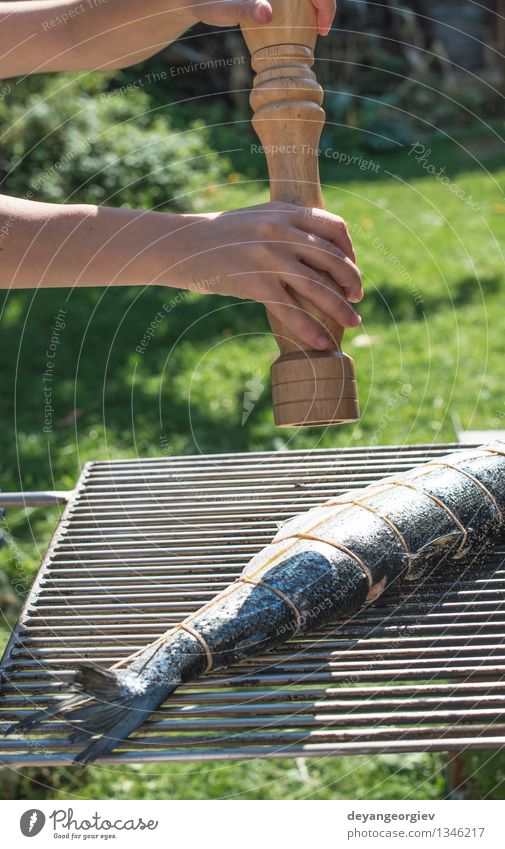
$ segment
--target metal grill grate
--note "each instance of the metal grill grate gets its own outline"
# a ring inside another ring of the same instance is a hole
[[[0,722],[10,722],[27,710],[50,703],[79,660],[91,660],[108,666],[138,649],[189,614],[234,580],[250,557],[271,540],[281,522],[327,498],[439,456],[459,446],[440,446],[302,451],[88,463],[69,502],[2,661],[3,695],[0,705]],[[350,620],[289,643],[282,649],[181,688],[155,717],[110,760],[136,762],[180,759],[273,757],[499,747],[505,745],[505,547],[500,542],[484,563],[459,572],[430,575],[425,581],[401,586]],[[73,752],[61,723],[52,722],[37,737],[0,739],[0,761],[17,765],[69,763]]]

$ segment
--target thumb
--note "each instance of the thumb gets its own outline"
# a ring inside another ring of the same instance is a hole
[[[272,9],[268,0],[219,0],[219,2],[197,3],[194,12],[204,24],[230,26],[243,23],[250,23],[265,24],[270,22],[272,18]]]

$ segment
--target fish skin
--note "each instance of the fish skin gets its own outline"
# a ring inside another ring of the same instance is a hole
[[[502,529],[505,512],[505,443],[498,442],[476,449],[458,452],[437,461],[457,464],[458,470],[430,464],[394,477],[410,486],[389,486],[389,477],[348,497],[365,500],[368,508],[349,505],[337,514],[335,505],[323,504],[283,524],[272,543],[256,555],[243,570],[242,577],[265,580],[267,586],[236,582],[185,621],[199,634],[212,653],[213,669],[220,669],[272,649],[288,640],[298,630],[303,633],[359,610],[410,571],[415,578],[432,565],[478,555]],[[209,659],[202,643],[188,631],[178,630],[146,648],[123,669],[107,670],[85,665],[78,669],[75,684],[80,693],[52,709],[34,713],[7,731],[24,732],[51,716],[63,717],[74,729],[71,741],[89,744],[74,760],[83,764],[109,754],[163,704],[177,687],[206,673]],[[294,539],[290,536],[318,526],[311,532],[329,541]],[[373,587],[358,561],[345,551],[352,551],[368,568]],[[399,529],[403,538],[378,514],[377,510]],[[468,533],[466,542],[454,516]]]

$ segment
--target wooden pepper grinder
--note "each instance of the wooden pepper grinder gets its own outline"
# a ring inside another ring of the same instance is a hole
[[[322,108],[323,92],[312,70],[317,33],[316,12],[311,0],[270,0],[273,10],[273,20],[267,25],[246,24],[242,28],[256,74],[250,103],[254,112],[253,125],[264,148],[268,163],[272,200],[285,202],[307,207],[323,208],[317,150],[326,115]],[[297,295],[300,306],[321,323],[334,344],[334,350],[322,351],[304,350],[290,331],[269,313],[269,321],[282,355],[273,363],[271,371],[275,422],[278,427],[324,425],[351,422],[359,419],[359,409],[353,360],[340,350],[343,327],[318,311],[314,305]],[[331,285],[336,286],[329,276],[324,275]]]

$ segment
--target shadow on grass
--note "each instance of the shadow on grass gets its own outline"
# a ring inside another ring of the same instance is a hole
[[[411,288],[407,285],[403,288],[388,281],[380,281],[374,290],[369,290],[360,308],[362,314],[369,322],[390,324],[392,321],[421,320],[429,313],[445,309],[457,308],[470,303],[481,301],[483,297],[498,293],[504,287],[505,278],[499,275],[490,275],[478,280],[469,274],[454,282],[446,294],[436,293],[432,295],[426,293],[424,288],[421,296],[417,287]]]
[[[181,389],[191,377],[193,363],[199,353],[233,337],[269,331],[262,306],[240,302],[240,309],[225,309],[238,302],[221,298],[182,298],[176,307],[165,313],[163,306],[178,294],[155,288],[148,290],[100,290],[19,292],[5,295],[2,323],[0,403],[2,426],[0,437],[0,487],[18,488],[21,481],[12,479],[13,471],[20,467],[24,488],[50,486],[52,479],[66,473],[75,479],[95,440],[101,457],[109,444],[113,457],[123,450],[125,455],[161,453],[161,435],[172,448],[174,454],[195,451],[191,429],[199,434],[198,450],[212,452],[248,449],[247,431],[211,405],[192,404],[190,423],[187,396]],[[145,334],[161,314],[162,320],[154,330],[143,353],[139,353]],[[64,310],[64,328],[54,332],[55,317]],[[54,335],[57,339],[55,357],[47,358]],[[219,370],[212,375],[219,393]],[[103,446],[97,429],[107,434]],[[178,380],[179,392],[171,389]],[[82,450],[73,450],[78,442]],[[247,358],[247,345],[242,354]]]

